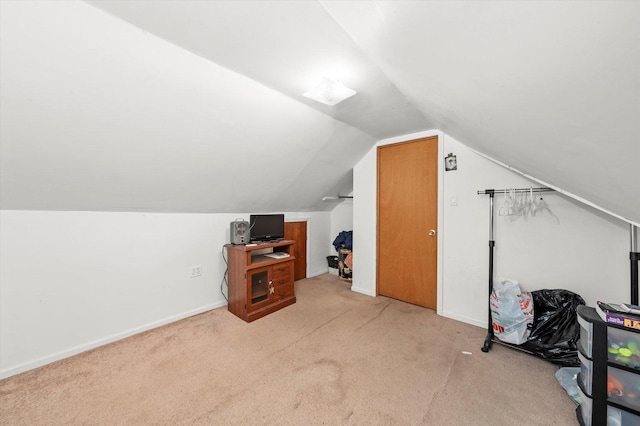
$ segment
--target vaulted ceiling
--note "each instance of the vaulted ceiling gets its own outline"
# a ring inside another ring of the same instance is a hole
[[[352,190],[351,169],[379,139],[437,128],[479,152],[635,222],[640,222],[640,1],[547,2],[439,1],[87,1],[1,1],[0,97],[1,203],[8,209],[199,212],[288,211],[322,210],[334,207],[320,199]],[[358,94],[331,108],[301,96],[324,76],[338,77]]]

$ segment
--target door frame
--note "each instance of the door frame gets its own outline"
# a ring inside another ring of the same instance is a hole
[[[438,138],[438,160],[443,159],[437,162],[438,171],[437,200],[437,257],[436,261],[437,269],[436,273],[437,289],[437,314],[441,314],[443,306],[443,241],[444,219],[443,215],[444,209],[444,133],[440,131],[428,131],[387,139],[379,142],[372,148],[375,150],[374,197],[375,221],[374,225],[375,239],[375,252],[374,256],[375,260],[375,296],[379,296],[379,289],[377,272],[378,268],[378,216],[377,218],[378,194],[377,182],[378,176],[377,159],[378,147],[383,146],[404,143],[423,138],[437,136]]]

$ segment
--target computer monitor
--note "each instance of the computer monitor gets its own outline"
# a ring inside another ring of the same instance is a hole
[[[265,242],[282,240],[284,237],[284,214],[256,214],[250,216],[249,224],[250,228],[250,240],[253,241]]]

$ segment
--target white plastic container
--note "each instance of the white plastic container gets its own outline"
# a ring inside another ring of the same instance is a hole
[[[640,425],[640,416],[633,414],[629,412],[624,412],[616,407],[608,406],[607,411],[607,426],[625,426]]]
[[[580,326],[580,338],[578,343],[582,349],[582,351],[586,354],[588,358],[592,358],[593,332],[593,323],[587,321],[578,314],[577,319]]]
[[[619,328],[607,327],[607,339],[608,359],[617,363],[625,365],[640,370],[640,333],[634,332],[630,330],[618,329]]]
[[[640,376],[636,373],[623,370],[610,366],[607,367],[608,380],[608,386],[612,387],[609,391],[608,401],[612,401],[634,410],[640,410],[640,399],[637,394],[638,382],[640,380]]]
[[[592,373],[593,369],[592,368],[593,362],[584,357],[578,350],[578,356],[580,360],[581,364],[581,381],[583,386],[587,393],[591,396],[592,394]]]
[[[591,426],[592,414],[592,400],[584,394],[579,387],[579,393],[583,402],[580,406],[580,409],[584,425],[587,426]]]

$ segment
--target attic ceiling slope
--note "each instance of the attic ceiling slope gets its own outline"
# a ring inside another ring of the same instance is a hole
[[[431,128],[431,124],[398,90],[377,65],[369,59],[317,1],[230,0],[208,1],[175,0],[151,1],[85,0],[90,4],[174,44],[270,87],[308,106],[356,128],[378,139]],[[301,95],[321,82],[322,77],[339,78],[350,88],[356,90],[358,94],[333,108],[308,99]]]
[[[215,213],[222,212],[301,211],[329,209],[321,199],[343,183],[353,164],[376,143],[371,136],[261,84],[152,35],[83,2],[24,2],[1,2],[0,25],[0,115],[0,185],[2,209]]]
[[[604,209],[640,224],[640,192],[637,184],[640,160],[640,1],[546,2],[429,1],[425,2],[365,1],[322,1],[323,6],[370,58],[374,60],[405,96],[437,127],[470,147],[514,168],[576,195]]]
[[[1,2],[0,94],[2,154],[0,176],[3,208],[217,212],[253,210],[257,205],[274,210],[304,210],[325,207],[312,203],[345,184],[351,168],[378,139],[437,127],[477,151],[636,222],[640,222],[640,199],[636,185],[640,159],[640,2],[342,1],[338,2],[246,1],[41,1]],[[314,84],[311,70],[323,74],[337,72],[359,94],[334,107],[320,105],[300,95]],[[295,164],[288,176],[278,169],[268,173],[280,186],[256,183],[254,169],[283,158]],[[236,158],[257,158],[249,173],[238,173]]]

